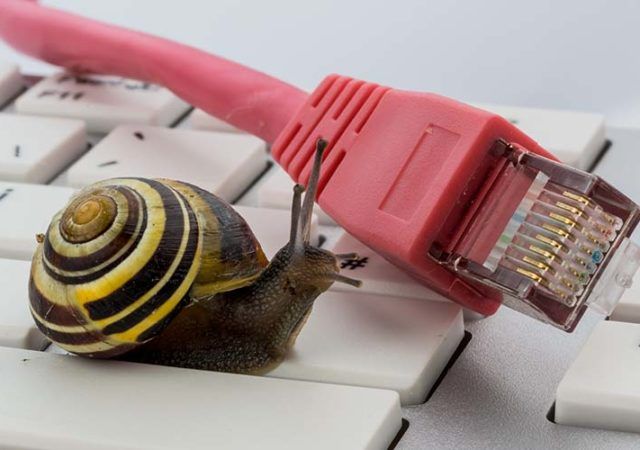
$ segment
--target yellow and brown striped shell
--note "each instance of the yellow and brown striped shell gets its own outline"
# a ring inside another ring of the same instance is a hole
[[[226,203],[212,194],[189,184],[168,180],[123,178],[103,181],[83,189],[53,219],[33,258],[29,291],[31,312],[39,328],[49,339],[70,352],[95,357],[111,357],[125,352],[151,339],[162,331],[175,315],[194,298],[234,289],[251,283],[267,263],[264,253],[245,221]]]

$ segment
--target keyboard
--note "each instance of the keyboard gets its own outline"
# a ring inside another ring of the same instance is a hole
[[[640,289],[628,291],[609,321],[590,312],[571,335],[505,308],[489,319],[465,310],[419,284],[349,235],[317,207],[312,227],[312,240],[335,253],[356,252],[358,256],[341,262],[342,274],[364,281],[361,288],[337,284],[319,298],[292,351],[280,366],[260,377],[80,358],[49,344],[38,331],[29,313],[27,283],[30,259],[36,245],[35,235],[44,231],[50,219],[78,188],[102,179],[121,176],[166,177],[197,184],[233,204],[250,225],[269,258],[287,241],[293,181],[271,161],[265,143],[193,108],[163,88],[138,81],[99,76],[75,77],[61,72],[45,78],[23,75],[15,64],[0,62],[0,283],[5,295],[0,297],[0,448],[65,449],[333,448],[337,449],[512,448],[637,448],[640,429]],[[488,105],[478,105],[504,115],[569,164],[599,174],[640,202],[640,182],[635,180],[640,130],[605,128],[605,118],[597,114]]]

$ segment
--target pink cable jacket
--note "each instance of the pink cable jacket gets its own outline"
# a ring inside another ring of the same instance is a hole
[[[307,93],[293,86],[250,68],[179,43],[110,25],[39,5],[36,1],[22,0],[0,0],[0,37],[21,52],[75,72],[106,74],[138,79],[165,86],[187,102],[237,127],[272,143],[308,97]]]

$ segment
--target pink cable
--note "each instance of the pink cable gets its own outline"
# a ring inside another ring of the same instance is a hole
[[[40,6],[37,2],[21,0],[0,0],[0,36],[19,51],[48,62],[75,71],[117,75],[147,81],[165,86],[186,101],[235,126],[272,143],[309,96],[300,89],[250,68],[179,43],[95,21],[57,10]]]

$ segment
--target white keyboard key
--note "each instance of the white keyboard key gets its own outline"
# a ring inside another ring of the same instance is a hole
[[[4,182],[0,182],[0,242],[0,258],[31,260],[36,247],[36,234],[45,232],[54,214],[64,207],[74,192],[72,188],[62,187]]]
[[[16,115],[12,114],[0,114],[0,179],[4,180],[37,183],[46,183],[57,175],[61,170],[72,162],[86,150],[87,140],[84,122],[77,120]]]
[[[146,126],[123,125],[118,127],[102,140],[71,167],[67,174],[67,182],[72,186],[81,187],[106,178],[128,176],[155,178],[168,178],[190,182],[229,201],[236,199],[266,167],[265,143],[254,136]]]
[[[603,321],[596,326],[577,358],[566,373],[557,390],[555,412],[555,421],[560,424],[599,428],[624,431],[640,432],[640,325],[613,321]]]
[[[269,209],[234,205],[234,208],[246,221],[264,250],[266,256],[270,259],[289,241],[290,235],[290,228],[291,214],[287,211]],[[318,219],[314,213],[312,220],[311,227],[311,237],[310,242],[314,245],[318,245]]]
[[[21,348],[38,350],[44,348],[48,341],[37,329],[29,311],[28,288],[28,282],[30,270],[30,263],[26,261],[0,259],[0,284],[2,291],[0,298],[0,346]]]
[[[17,65],[11,64],[1,61],[0,62],[0,106],[4,105],[4,104],[16,95],[23,87],[22,79]]]
[[[455,305],[425,300],[328,291],[317,299],[308,320],[297,339],[293,350],[282,364],[267,376],[393,389],[399,392],[402,405],[417,404],[423,402],[465,335],[461,308]]]
[[[558,157],[561,161],[580,169],[584,170],[588,169],[598,153],[603,147],[606,141],[604,116],[599,114],[571,111],[503,106],[483,104],[477,106],[505,117],[524,132],[533,138],[542,146]]]
[[[0,448],[75,449],[238,449],[386,449],[401,427],[401,413],[396,392],[317,383],[302,382],[111,361],[101,361],[0,347]]]
[[[630,288],[626,289],[615,308],[610,316],[610,320],[635,323],[640,323],[640,274],[637,273]]]
[[[343,232],[334,245],[328,249],[336,254],[357,253],[357,259],[345,260],[341,261],[340,265],[342,274],[362,281],[362,286],[358,288],[341,283],[335,283],[332,289],[350,292],[366,292],[376,294],[449,302],[447,298],[431,290],[418,282],[357,240],[347,232]]]
[[[191,127],[195,129],[223,132],[232,133],[245,133],[241,130],[213,116],[212,116],[200,109],[195,109],[190,115],[188,119]]]
[[[17,112],[26,114],[67,117],[85,120],[89,131],[94,132],[106,133],[121,124],[143,124],[169,126],[190,109],[188,105],[168,90],[162,87],[143,82],[115,77],[97,76],[75,76],[64,73],[58,73],[42,80],[17,99],[15,105]]]
[[[265,177],[267,179],[258,186],[258,205],[265,208],[290,209],[293,195],[293,189],[294,183],[286,172],[281,168],[276,163]],[[337,226],[335,222],[332,218],[322,211],[320,207],[316,204],[315,213],[317,214],[321,224]]]

